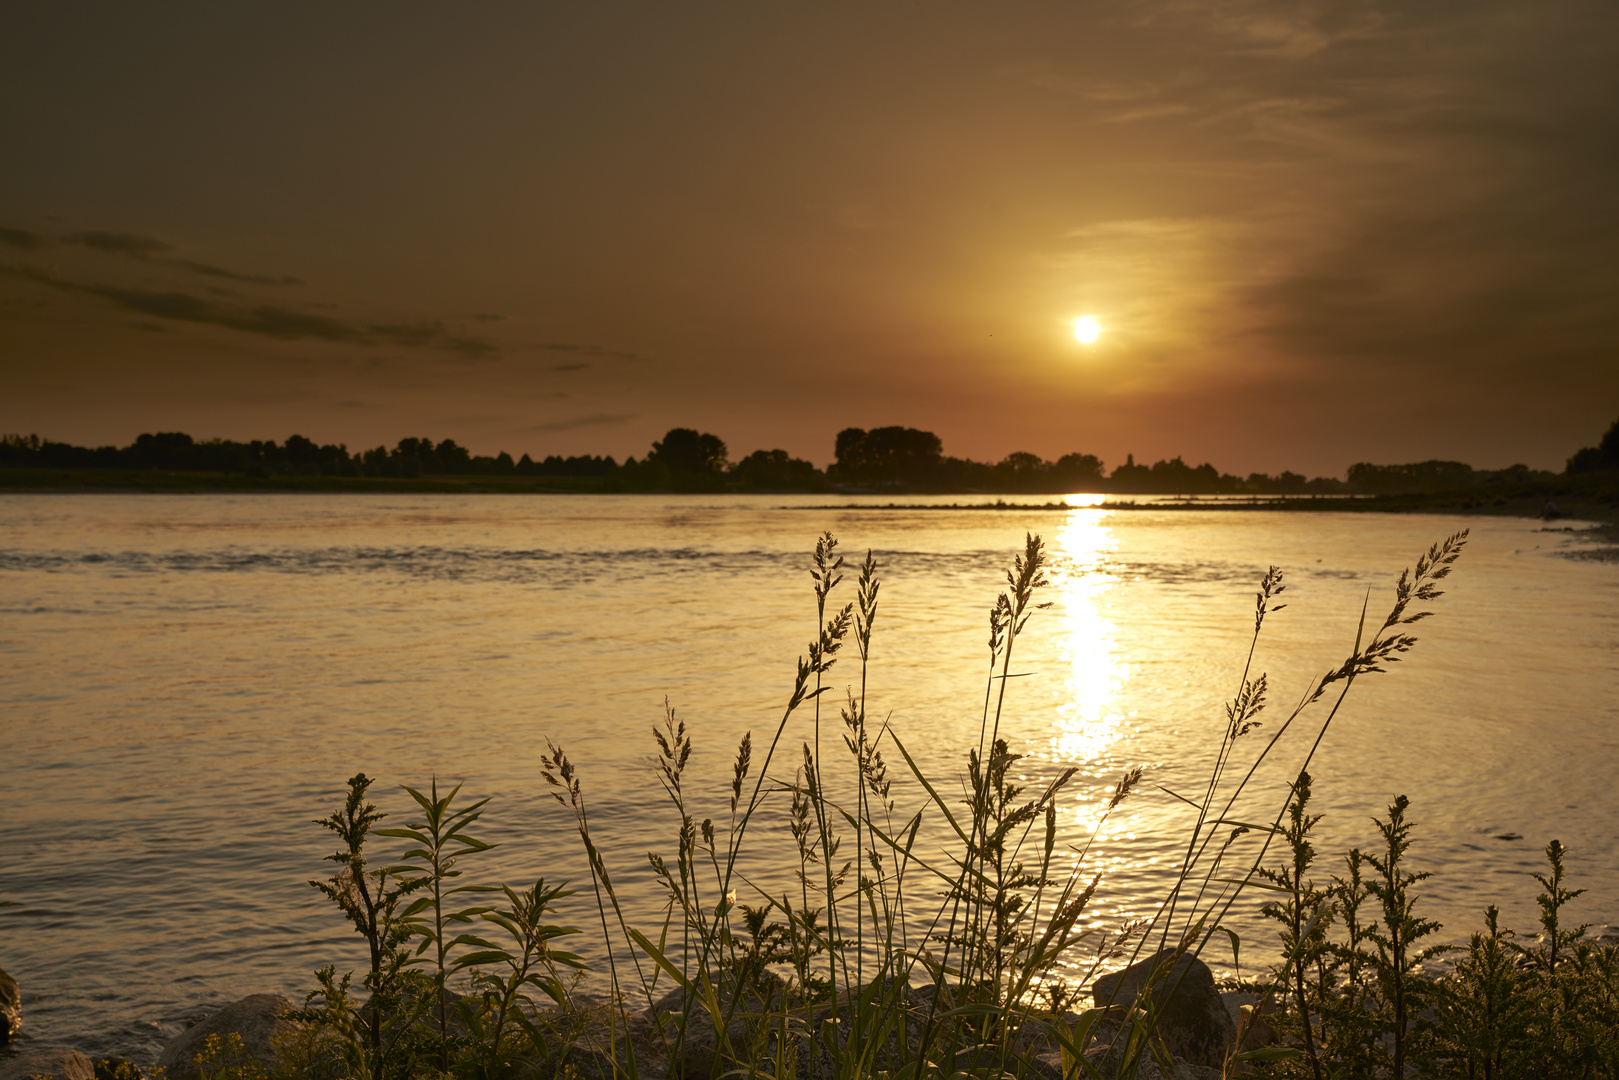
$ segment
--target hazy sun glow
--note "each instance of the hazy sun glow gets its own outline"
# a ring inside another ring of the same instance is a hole
[[[1100,335],[1101,331],[1099,323],[1095,317],[1087,315],[1076,320],[1073,325],[1074,335],[1079,342],[1086,344],[1094,343]]]

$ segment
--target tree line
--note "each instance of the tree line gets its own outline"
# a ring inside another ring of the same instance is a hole
[[[1553,477],[1518,464],[1500,470],[1477,470],[1462,462],[1435,460],[1405,464],[1355,463],[1342,479],[1294,473],[1231,475],[1208,463],[1192,466],[1178,456],[1146,465],[1129,456],[1110,471],[1097,455],[1075,452],[1050,460],[1021,450],[993,463],[946,456],[940,436],[921,429],[892,426],[872,429],[846,428],[836,436],[833,462],[825,471],[780,449],[755,451],[732,462],[726,443],[716,435],[687,428],[672,428],[639,459],[590,456],[475,455],[451,439],[404,438],[391,448],[381,446],[351,453],[345,444],[319,444],[298,434],[276,441],[197,440],[181,432],[142,434],[127,447],[82,447],[17,434],[0,437],[0,468],[87,470],[113,469],[240,474],[247,478],[306,476],[415,478],[433,476],[569,478],[569,487],[609,491],[660,490],[695,491],[752,490],[979,491],[1017,493],[1105,492],[1165,494],[1398,494],[1457,490],[1481,483],[1529,482]],[[1567,463],[1566,474],[1619,470],[1619,424],[1617,420],[1596,447],[1581,448]]]

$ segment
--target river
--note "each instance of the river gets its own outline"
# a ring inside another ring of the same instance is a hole
[[[852,564],[834,599],[853,600],[853,565],[871,549],[884,582],[868,683],[868,714],[886,721],[949,792],[981,727],[989,608],[1027,531],[1048,542],[1052,583],[1017,646],[1002,725],[1030,786],[1071,765],[1079,770],[1058,815],[1063,850],[1091,839],[1100,806],[1124,768],[1144,767],[1142,788],[1095,835],[1086,864],[1105,875],[1090,917],[1099,926],[1152,912],[1181,857],[1187,808],[1162,790],[1200,791],[1248,650],[1256,583],[1271,563],[1286,571],[1288,607],[1269,618],[1255,657],[1276,702],[1238,751],[1251,757],[1307,687],[1351,651],[1363,602],[1380,622],[1400,570],[1441,537],[1471,527],[1467,548],[1406,661],[1357,682],[1313,761],[1323,875],[1375,835],[1371,821],[1397,793],[1411,796],[1423,913],[1462,940],[1490,902],[1522,933],[1535,930],[1533,871],[1549,838],[1569,846],[1578,921],[1608,924],[1619,910],[1619,566],[1578,559],[1579,532],[1507,518],[1135,508],[943,509],[828,496],[44,495],[0,494],[0,801],[1,963],[24,987],[25,1040],[152,1060],[164,1040],[205,1009],[256,991],[302,996],[317,966],[362,967],[364,945],[306,881],[329,873],[333,838],[311,822],[339,806],[346,778],[361,771],[379,779],[372,793],[399,825],[409,816],[398,784],[463,784],[463,799],[489,798],[480,832],[498,847],[465,863],[468,879],[529,883],[539,874],[585,887],[564,912],[576,926],[596,918],[572,821],[540,778],[540,759],[553,739],[579,768],[595,828],[634,921],[654,926],[662,914],[644,852],[672,852],[677,824],[651,775],[652,734],[667,699],[694,733],[693,796],[723,821],[736,742],[751,730],[757,768],[816,623],[808,558],[816,534],[831,529]],[[1288,731],[1254,779],[1252,806],[1270,815],[1315,733],[1314,711]],[[774,822],[749,843],[764,879],[789,871],[787,831]],[[1233,910],[1247,974],[1267,948],[1255,900]],[[787,780],[812,723],[805,712],[790,722],[770,775]],[[850,648],[828,678],[838,693],[860,673]],[[1206,957],[1223,973],[1235,970],[1223,936]],[[919,792],[901,779],[895,797],[911,806]]]

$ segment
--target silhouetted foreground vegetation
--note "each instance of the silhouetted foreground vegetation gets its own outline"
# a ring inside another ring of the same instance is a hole
[[[824,471],[781,450],[757,450],[733,463],[723,439],[687,428],[672,429],[640,459],[597,456],[475,456],[453,440],[403,439],[393,446],[350,453],[345,445],[321,445],[295,434],[283,442],[196,441],[184,433],[143,434],[127,447],[88,448],[14,435],[0,439],[0,485],[16,487],[163,485],[165,476],[189,478],[194,486],[222,488],[368,489],[367,480],[408,481],[418,490],[466,490],[471,483],[507,490],[626,491],[788,491],[1060,493],[1299,495],[1371,495],[1385,498],[1450,493],[1476,504],[1570,493],[1569,480],[1580,477],[1580,496],[1619,505],[1619,421],[1596,446],[1576,452],[1562,475],[1518,465],[1483,471],[1453,460],[1384,465],[1357,462],[1341,479],[1293,473],[1230,475],[1207,463],[1191,466],[1178,457],[1145,465],[1129,457],[1110,471],[1096,455],[1075,452],[1051,461],[1020,451],[992,464],[947,456],[937,434],[913,428],[845,429],[836,436],[834,462]]]
[[[837,605],[844,565],[830,534],[817,541],[812,566],[817,627],[767,740],[744,735],[730,767],[729,796],[710,812],[694,805],[686,776],[695,741],[671,707],[654,730],[656,773],[668,797],[671,850],[645,857],[668,905],[661,925],[633,927],[589,814],[589,786],[562,749],[548,742],[542,776],[573,821],[591,872],[579,891],[540,879],[523,888],[472,884],[462,875],[490,846],[474,835],[486,803],[457,804],[458,791],[406,789],[416,806],[404,828],[381,829],[366,775],[352,777],[344,805],[318,823],[338,838],[334,877],[312,881],[365,940],[370,961],[359,982],[327,966],[270,1062],[247,1061],[216,1044],[197,1057],[205,1080],[462,1078],[886,1080],[1093,1080],[1117,1077],[1613,1077],[1619,1074],[1619,953],[1568,924],[1562,845],[1551,841],[1540,885],[1542,938],[1521,945],[1491,910],[1448,974],[1426,971],[1439,925],[1421,917],[1405,797],[1391,805],[1374,849],[1351,852],[1330,882],[1316,877],[1308,765],[1355,682],[1405,657],[1467,538],[1464,532],[1433,546],[1399,580],[1388,616],[1357,628],[1349,656],[1314,680],[1280,723],[1267,716],[1269,682],[1250,667],[1263,625],[1283,609],[1284,575],[1273,566],[1256,591],[1254,637],[1217,734],[1219,746],[1207,783],[1184,795],[1187,842],[1175,876],[1145,919],[1110,927],[1084,916],[1104,901],[1103,854],[1085,844],[1058,852],[1058,807],[1075,768],[1021,787],[1003,718],[1015,647],[1046,586],[1044,546],[1031,536],[991,608],[981,730],[958,778],[927,777],[897,731],[868,717],[864,694],[882,588],[870,554],[859,568],[854,601]],[[1280,943],[1246,945],[1275,959],[1236,1021],[1215,997],[1215,1015],[1189,1016],[1186,1001],[1215,992],[1196,954],[1241,942],[1226,919],[1250,889],[1267,889]],[[608,957],[590,984],[555,909],[582,893]],[[1278,751],[1308,746],[1286,791],[1258,791],[1253,767]],[[767,829],[792,842],[789,867],[750,863],[747,834]],[[839,710],[822,703],[842,651],[859,664]],[[1138,788],[1142,772],[1124,773],[1090,833]],[[379,866],[375,838],[399,838],[408,849]],[[1095,975],[1130,961],[1133,981]]]

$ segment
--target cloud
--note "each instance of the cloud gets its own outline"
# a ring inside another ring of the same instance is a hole
[[[274,276],[245,274],[202,263],[177,259],[167,259],[162,261],[200,275],[215,277],[251,284],[278,285],[304,285],[303,279],[291,276]]]
[[[410,324],[371,324],[366,329],[371,337],[381,342],[409,347],[437,347],[471,356],[483,356],[495,351],[495,347],[490,343],[481,339],[451,334],[441,321],[434,320]]]
[[[636,418],[639,414],[631,413],[621,414],[597,413],[581,417],[533,425],[524,430],[536,432],[563,432],[586,427],[616,425]]]
[[[81,231],[59,239],[20,229],[0,228],[0,243],[31,251],[63,244],[82,247],[104,254],[122,256],[181,269],[195,274],[250,284],[281,286],[305,284],[302,279],[287,275],[268,275],[244,273],[189,259],[164,255],[177,249],[171,244],[155,237],[134,233],[106,230]]]
[[[143,259],[172,249],[172,245],[156,238],[137,234],[107,231],[85,231],[68,236],[67,242],[111,254],[121,254]]]
[[[546,370],[557,371],[574,371],[587,369],[591,365],[587,362],[576,362],[553,365],[549,366]]]
[[[505,320],[505,316],[496,313],[475,313],[472,318],[482,322],[493,322]]]
[[[0,227],[0,243],[26,250],[35,250],[46,245],[46,239],[38,234],[15,228]]]
[[[1140,202],[1174,210],[1143,217],[1165,228],[1135,228],[1082,216],[1048,261],[1135,343],[1151,335],[1178,350],[1185,366],[1234,388],[1249,378],[1275,379],[1306,393],[1386,379],[1406,396],[1455,401],[1504,400],[1503,385],[1535,385],[1544,401],[1571,385],[1610,388],[1619,328],[1613,250],[1619,250],[1619,205],[1612,197],[1619,164],[1619,68],[1611,62],[1619,9],[1582,0],[1559,5],[1558,19],[1532,19],[1504,0],[1393,8],[1366,4],[1298,5],[1269,0],[1152,3],[1139,5],[1141,52],[1130,66],[1030,63],[1006,73],[1067,100],[1060,105],[1090,123],[1100,161],[1129,156],[1149,161]],[[1470,427],[1483,414],[1455,408]]]
[[[370,346],[379,345],[440,349],[476,357],[496,352],[495,344],[481,339],[453,334],[439,320],[409,324],[354,324],[327,316],[270,305],[229,306],[186,292],[139,289],[70,281],[25,266],[0,267],[0,272],[65,292],[89,296],[150,317],[215,326],[280,340],[314,340]]]
[[[565,343],[542,343],[537,347],[543,350],[575,353],[582,355],[644,362],[647,358],[633,352],[628,351],[607,349],[598,345],[581,345]]]

